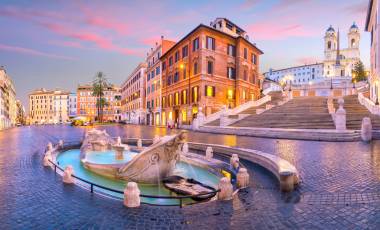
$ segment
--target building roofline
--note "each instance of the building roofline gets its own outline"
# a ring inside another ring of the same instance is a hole
[[[147,68],[147,64],[146,62],[142,62],[140,63],[139,63],[137,67],[131,72],[123,83],[122,83],[120,88],[122,88],[123,85],[127,83],[129,79],[137,73],[139,69],[143,68]],[[144,77],[143,75],[142,77]]]
[[[260,52],[260,54],[264,54],[264,52],[258,48],[257,47],[257,46],[253,44],[242,36],[235,37],[222,31],[216,29],[212,27],[205,25],[201,23],[202,24],[200,24],[187,34],[181,39],[173,46],[166,52],[160,57],[160,59],[164,58],[169,52],[177,48],[181,42],[188,38],[191,34],[198,30],[198,29],[203,28],[209,29],[234,39],[242,38],[244,40]]]
[[[322,64],[323,66],[323,62],[316,62],[318,63],[303,65],[296,66],[280,69],[276,69],[272,71],[275,72],[280,71],[296,68],[305,67],[309,66],[318,65]],[[269,73],[269,71],[265,72],[263,74]]]
[[[242,31],[243,32],[247,32],[244,30],[236,24],[234,23],[230,20],[224,17],[219,17],[214,20],[215,21],[219,19],[221,19],[225,20],[230,23],[238,29]]]
[[[366,19],[365,26],[365,30],[368,31],[369,31],[368,28],[369,30],[368,26],[369,28],[369,23],[372,10],[372,9],[374,2],[373,0],[370,0],[368,5]]]

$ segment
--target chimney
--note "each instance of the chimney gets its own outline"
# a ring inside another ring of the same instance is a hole
[[[162,41],[164,38],[164,36],[162,34],[161,37]]]

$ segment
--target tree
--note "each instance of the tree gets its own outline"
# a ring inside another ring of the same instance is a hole
[[[103,110],[105,105],[106,107],[107,103],[104,97],[103,99],[104,93],[104,92],[109,85],[108,81],[104,73],[102,72],[97,72],[93,81],[93,89],[92,87],[93,93],[92,91],[93,96],[97,97],[97,101],[96,105],[97,111],[97,117],[99,122],[103,122]]]
[[[361,81],[365,81],[367,80],[367,76],[363,63],[360,61],[356,63],[353,70],[352,71],[352,80],[354,83],[357,82]]]

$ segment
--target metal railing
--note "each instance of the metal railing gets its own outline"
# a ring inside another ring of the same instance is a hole
[[[190,205],[192,204],[199,203],[202,201],[185,204],[183,202],[184,199],[186,199],[201,198],[209,195],[213,195],[210,198],[214,197],[219,191],[220,193],[220,189],[207,193],[202,193],[197,195],[175,196],[168,196],[150,195],[140,194],[141,199],[142,198],[162,199],[173,200],[179,200],[179,204],[155,204],[144,202],[140,202],[143,204],[153,205],[160,206],[180,206],[181,208],[186,205]],[[72,177],[82,182],[86,183],[90,185],[90,192],[94,194],[94,188],[96,187],[112,192],[119,194],[124,194],[124,191],[122,191],[110,188],[100,185],[79,177],[72,174]],[[58,169],[64,173],[64,169],[52,161],[50,159],[49,161],[54,167],[54,172],[57,173],[57,169]]]

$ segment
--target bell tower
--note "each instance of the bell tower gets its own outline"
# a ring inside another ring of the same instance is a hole
[[[355,22],[354,22],[352,26],[350,28],[348,35],[348,48],[353,49],[358,49],[360,44],[360,34],[359,29]]]
[[[325,34],[324,41],[325,39],[325,60],[330,60],[335,58],[334,54],[337,48],[337,36],[335,31],[334,28],[330,25]]]

